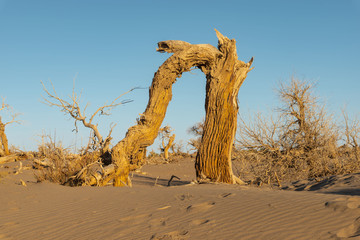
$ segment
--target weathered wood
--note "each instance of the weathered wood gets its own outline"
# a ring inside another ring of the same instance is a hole
[[[114,186],[121,186],[128,183],[128,176],[131,165],[140,165],[143,161],[143,154],[138,154],[138,152],[152,144],[157,136],[166,113],[167,107],[172,97],[172,84],[175,83],[177,78],[181,77],[182,73],[189,71],[193,67],[200,67],[214,64],[216,59],[222,54],[214,47],[207,44],[193,45],[189,43],[181,41],[172,40],[168,41],[159,42],[157,51],[172,53],[174,54],[163,63],[155,74],[149,92],[149,101],[146,109],[139,119],[137,124],[129,129],[124,139],[112,148],[112,159],[116,166],[116,170],[114,182]]]
[[[0,120],[0,145],[1,151],[0,155],[1,154],[5,156],[10,154],[8,147],[8,142],[7,137],[5,133],[5,127],[6,125],[1,122],[1,117]]]
[[[113,186],[131,185],[128,175],[130,171],[143,163],[144,153],[147,147],[152,144],[157,136],[166,113],[167,107],[172,97],[172,84],[185,72],[190,71],[191,68],[196,67],[202,70],[206,76],[207,81],[206,88],[206,100],[205,104],[206,114],[204,131],[200,148],[196,158],[196,171],[198,180],[215,181],[230,183],[243,183],[233,175],[231,167],[231,152],[236,129],[238,107],[237,102],[238,91],[250,70],[252,58],[248,64],[238,60],[236,50],[235,40],[230,40],[216,31],[219,40],[218,49],[208,44],[193,45],[186,42],[174,40],[159,42],[157,51],[173,53],[159,68],[155,74],[149,92],[149,101],[145,111],[138,120],[136,125],[129,128],[125,138],[112,148],[111,155],[114,168],[103,182],[104,185],[113,178]],[[91,183],[98,182],[97,177],[93,176]]]
[[[243,182],[233,175],[231,161],[231,153],[234,141],[237,123],[238,103],[238,92],[250,69],[253,59],[251,59],[249,63],[245,63],[239,60],[236,51],[236,41],[229,39],[217,31],[216,32],[219,40],[218,47],[223,57],[218,59],[214,65],[206,66],[202,68],[207,77],[205,106],[206,114],[202,139],[196,158],[195,167],[198,181],[208,180],[229,183],[241,183]]]
[[[16,154],[12,154],[10,155],[5,156],[1,157],[0,158],[0,164],[8,163],[10,162],[14,162],[18,160],[19,158],[20,157]]]
[[[41,167],[45,167],[45,168],[49,167],[54,168],[55,166],[55,164],[51,160],[47,158],[43,159],[35,158],[34,160],[33,158],[34,167],[36,168]]]
[[[175,139],[175,136],[177,135],[173,134],[169,139],[169,140],[166,146],[163,145],[164,149],[164,157],[167,161],[169,158],[169,150],[171,146],[172,146]]]

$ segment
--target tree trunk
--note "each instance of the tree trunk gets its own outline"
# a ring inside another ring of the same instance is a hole
[[[8,146],[8,142],[5,132],[5,123],[4,125],[1,121],[0,124],[0,149],[1,147],[0,155],[2,151],[4,156],[5,155],[6,156],[10,154],[9,151]]]
[[[162,146],[164,147],[164,157],[167,161],[169,158],[169,150],[171,146],[172,146],[175,139],[175,134],[173,134],[169,139],[168,144],[166,146]]]
[[[1,137],[0,139],[0,157],[6,156],[5,155],[5,153],[2,147]]]
[[[114,180],[114,186],[122,186],[129,183],[128,173],[133,166],[138,166],[143,162],[144,154],[144,149],[152,144],[157,136],[166,113],[167,107],[172,97],[172,84],[175,83],[177,78],[181,77],[182,73],[189,71],[193,67],[198,67],[213,64],[220,53],[216,48],[208,44],[194,45],[181,41],[171,40],[169,41],[159,42],[157,51],[162,52],[175,53],[163,63],[155,74],[149,92],[149,101],[145,111],[138,120],[136,125],[129,129],[124,139],[122,140],[112,148],[112,158],[113,162],[116,166],[116,170]]]
[[[236,50],[236,44],[235,40],[230,40],[217,32],[219,42],[218,47],[223,57],[217,60],[214,66],[203,70],[207,77],[205,106],[206,114],[204,126],[204,131],[199,149],[196,158],[195,164],[197,180],[200,181],[206,180],[229,183],[241,183],[239,179],[234,176],[232,171],[231,154],[235,136],[237,123],[238,103],[238,92],[250,69],[253,58],[248,64],[238,60]]]
[[[10,162],[14,162],[18,160],[19,158],[20,157],[16,154],[12,154],[10,155],[5,156],[1,157],[0,158],[0,164],[8,163]]]
[[[174,40],[159,42],[157,51],[173,53],[159,68],[155,74],[149,92],[149,101],[145,111],[138,120],[136,125],[129,129],[124,139],[114,146],[111,151],[112,162],[115,170],[103,181],[104,185],[113,178],[113,186],[131,185],[128,175],[130,170],[142,164],[146,148],[153,143],[158,134],[161,125],[165,116],[167,107],[172,97],[172,84],[185,72],[189,71],[193,67],[199,67],[205,74],[207,79],[206,92],[206,101],[205,105],[206,113],[205,127],[202,139],[202,145],[199,150],[196,160],[196,172],[199,180],[207,179],[230,183],[236,182],[231,169],[231,151],[236,129],[238,107],[237,102],[237,95],[240,87],[250,69],[252,61],[245,63],[237,59],[235,40],[230,40],[216,31],[219,39],[218,49],[208,44],[193,45],[186,42]],[[95,176],[91,176],[89,182],[96,182]]]

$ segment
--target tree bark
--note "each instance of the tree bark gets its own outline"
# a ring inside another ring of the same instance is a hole
[[[0,157],[0,164],[8,163],[10,162],[14,162],[18,160],[19,158],[19,156],[15,154],[10,154],[12,155],[8,155],[6,156]]]
[[[144,157],[143,150],[153,143],[158,134],[161,125],[165,116],[168,105],[172,97],[172,84],[175,83],[177,78],[181,77],[182,73],[188,71],[193,67],[198,67],[212,65],[221,53],[214,47],[207,44],[193,45],[186,42],[174,40],[159,42],[157,51],[172,53],[174,54],[163,63],[155,74],[149,92],[149,101],[145,111],[138,120],[137,124],[129,129],[124,139],[114,146],[112,150],[112,159],[116,166],[116,171],[113,186],[122,186],[129,183],[128,176],[132,164],[136,166],[142,163]]]
[[[238,92],[250,69],[253,59],[251,59],[249,63],[245,63],[239,60],[236,51],[236,44],[235,40],[230,40],[216,31],[219,40],[218,47],[223,56],[216,61],[215,65],[208,67],[202,69],[207,77],[205,106],[206,114],[204,126],[204,131],[199,149],[196,158],[195,164],[197,180],[199,181],[208,180],[216,182],[233,183],[241,183],[241,181],[232,174],[231,154],[237,125],[238,101]]]
[[[163,143],[164,153],[164,157],[167,161],[169,158],[169,150],[171,146],[172,146],[175,139],[175,136],[177,135],[173,134],[169,139],[169,140],[166,146],[165,147]]]
[[[199,150],[196,160],[196,171],[198,180],[210,179],[212,181],[218,181],[230,183],[239,182],[233,175],[231,167],[231,151],[236,129],[238,107],[237,102],[238,91],[250,68],[252,61],[245,63],[237,59],[235,40],[230,40],[216,31],[219,39],[218,49],[208,44],[193,45],[186,42],[174,40],[159,42],[157,51],[173,53],[159,68],[155,74],[149,92],[149,101],[145,111],[138,120],[136,125],[129,128],[125,138],[112,148],[111,154],[114,170],[108,171],[112,173],[103,181],[104,185],[113,178],[113,186],[130,185],[129,171],[142,164],[146,148],[152,144],[157,136],[166,113],[167,107],[172,97],[172,86],[181,75],[194,67],[200,68],[205,74],[207,79],[206,90],[206,101],[205,105],[206,113],[205,127],[202,139],[202,145]],[[93,176],[88,182],[97,182]]]
[[[10,154],[8,147],[8,142],[5,132],[5,124],[3,124],[0,120],[0,149],[1,147],[0,155],[2,151],[4,153],[2,154],[6,156]]]

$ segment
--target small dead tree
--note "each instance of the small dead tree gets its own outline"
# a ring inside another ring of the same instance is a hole
[[[47,98],[43,96],[44,103],[51,107],[56,107],[66,114],[70,115],[75,121],[74,123],[76,132],[78,129],[77,122],[81,122],[84,127],[91,129],[93,136],[90,136],[89,143],[84,152],[86,153],[91,147],[94,150],[99,150],[101,156],[109,152],[109,149],[112,138],[111,135],[114,128],[117,124],[112,124],[110,127],[110,131],[105,139],[98,129],[98,124],[93,122],[96,116],[101,116],[105,115],[107,116],[111,114],[111,110],[120,105],[128,103],[133,100],[120,100],[124,95],[134,90],[134,88],[122,94],[116,98],[109,104],[105,104],[97,109],[88,119],[85,112],[90,103],[87,103],[85,107],[81,110],[80,103],[81,93],[80,95],[75,92],[75,87],[73,87],[72,95],[69,96],[70,100],[66,100],[58,95],[53,84],[51,82],[52,88],[52,92],[49,91],[45,86],[43,82],[41,82],[43,89],[47,95]]]
[[[278,94],[282,105],[278,110],[278,114],[270,117],[265,117],[261,114],[258,114],[246,121],[242,118],[240,122],[241,126],[239,132],[239,143],[244,155],[251,159],[253,164],[257,164],[254,171],[258,173],[261,167],[263,172],[260,177],[268,182],[281,180],[285,178],[293,178],[288,180],[294,180],[294,177],[317,177],[327,175],[339,171],[337,157],[337,147],[338,133],[336,125],[331,115],[327,113],[324,104],[320,106],[318,102],[318,98],[313,92],[314,85],[293,77],[289,82],[281,82],[278,90]]]
[[[3,97],[2,102],[0,109],[0,112],[3,111],[7,110],[8,111],[10,116],[10,120],[7,122],[3,123],[2,121],[2,117],[0,115],[0,157],[2,156],[6,156],[10,154],[8,145],[8,141],[7,137],[5,133],[5,129],[7,125],[14,123],[19,123],[21,122],[15,119],[20,115],[17,113],[13,113],[11,106],[5,103],[5,99]]]
[[[174,144],[175,136],[177,135],[170,133],[173,131],[170,126],[166,126],[162,128],[161,128],[159,133],[161,141],[162,141],[162,146],[161,150],[164,152],[164,156],[165,160],[169,161],[169,150]],[[165,143],[166,142],[168,143]]]
[[[297,149],[300,151],[307,152],[327,146],[332,142],[335,146],[337,139],[336,127],[332,120],[332,116],[328,114],[325,109],[325,105],[320,106],[318,103],[318,97],[313,94],[314,85],[296,78],[292,77],[291,81],[287,84],[281,83],[278,91],[279,97],[284,106],[278,109],[283,116],[284,124],[282,127],[285,131],[282,135],[283,141],[289,144],[288,146],[283,146],[287,149]]]

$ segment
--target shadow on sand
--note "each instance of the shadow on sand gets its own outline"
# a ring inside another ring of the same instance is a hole
[[[168,179],[161,178],[157,178],[146,176],[138,175],[134,175],[132,179],[132,183],[135,185],[152,186],[162,186],[166,187],[173,186],[181,186],[186,185],[192,183],[189,181],[183,181],[179,178],[173,175]]]

